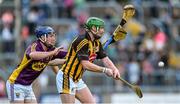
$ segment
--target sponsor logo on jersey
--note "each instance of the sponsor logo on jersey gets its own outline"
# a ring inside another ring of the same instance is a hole
[[[32,69],[37,71],[41,71],[43,69],[47,66],[47,63],[39,62],[35,62],[33,63],[32,64]]]

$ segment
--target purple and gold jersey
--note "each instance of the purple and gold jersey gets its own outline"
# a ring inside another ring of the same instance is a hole
[[[32,60],[29,56],[31,52],[36,51],[45,52],[42,46],[41,42],[38,40],[34,42],[26,49],[26,50],[24,54],[23,58],[21,62],[13,72],[10,76],[9,79],[10,83],[16,83],[24,85],[29,85],[38,77],[48,64],[49,61],[54,59],[57,58],[63,58],[66,54],[66,52],[61,51],[55,56],[49,57],[44,59],[38,60]],[[51,51],[55,49],[48,49],[46,52],[48,51]]]

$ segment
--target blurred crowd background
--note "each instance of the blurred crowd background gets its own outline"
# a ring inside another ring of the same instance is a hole
[[[39,25],[48,25],[53,27],[57,34],[57,46],[63,46],[66,50],[73,39],[73,38],[84,33],[83,25],[89,16],[96,16],[105,20],[106,26],[106,32],[101,40],[103,43],[110,37],[122,18],[123,6],[127,4],[133,4],[136,9],[135,16],[124,26],[128,33],[127,37],[123,40],[112,45],[106,50],[108,55],[113,61],[119,69],[122,77],[131,83],[138,84],[142,89],[146,93],[152,92],[157,93],[180,93],[180,15],[180,0],[0,0],[0,97],[5,97],[6,98],[5,83],[9,75],[20,61],[24,51],[27,46],[36,39],[34,32],[35,27]],[[133,92],[123,85],[120,81],[116,81],[101,74],[96,74],[91,72],[87,72],[84,76],[85,81],[99,101],[100,102],[104,102],[108,100],[101,96],[115,92],[122,93]],[[38,79],[34,83],[34,89],[39,100],[39,103],[43,95],[51,93],[52,94],[57,94],[55,79],[55,75],[48,67]],[[158,62],[163,62],[165,66],[159,66]],[[102,63],[98,61],[95,62],[101,65]]]

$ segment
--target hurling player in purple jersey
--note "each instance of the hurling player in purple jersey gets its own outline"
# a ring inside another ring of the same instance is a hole
[[[67,52],[62,49],[64,48],[60,47],[57,48],[54,46],[56,42],[56,35],[54,31],[51,27],[47,26],[40,26],[35,29],[35,35],[36,35],[38,39],[36,41],[29,45],[25,52],[21,62],[14,70],[7,81],[6,86],[8,95],[8,99],[9,99],[11,103],[35,103],[37,102],[33,91],[32,88],[32,83],[41,73],[45,68],[48,65],[57,65],[62,64],[66,61],[62,58],[64,58]],[[55,69],[54,72],[57,73],[59,67],[55,66],[51,69]]]

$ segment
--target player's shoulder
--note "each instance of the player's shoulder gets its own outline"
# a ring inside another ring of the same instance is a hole
[[[86,34],[81,34],[83,35],[79,35],[76,40],[77,41],[88,40],[86,37]]]
[[[34,50],[41,47],[41,45],[39,41],[37,40],[28,45],[27,49],[32,49],[30,50],[34,49]]]
[[[28,46],[32,47],[35,47],[40,45],[39,41],[37,40],[35,41],[34,41]]]
[[[88,43],[88,37],[87,39],[86,34],[81,34],[83,35],[79,35],[74,39],[73,44],[76,44],[77,46],[77,44],[82,42],[82,41],[86,43],[87,41]]]

